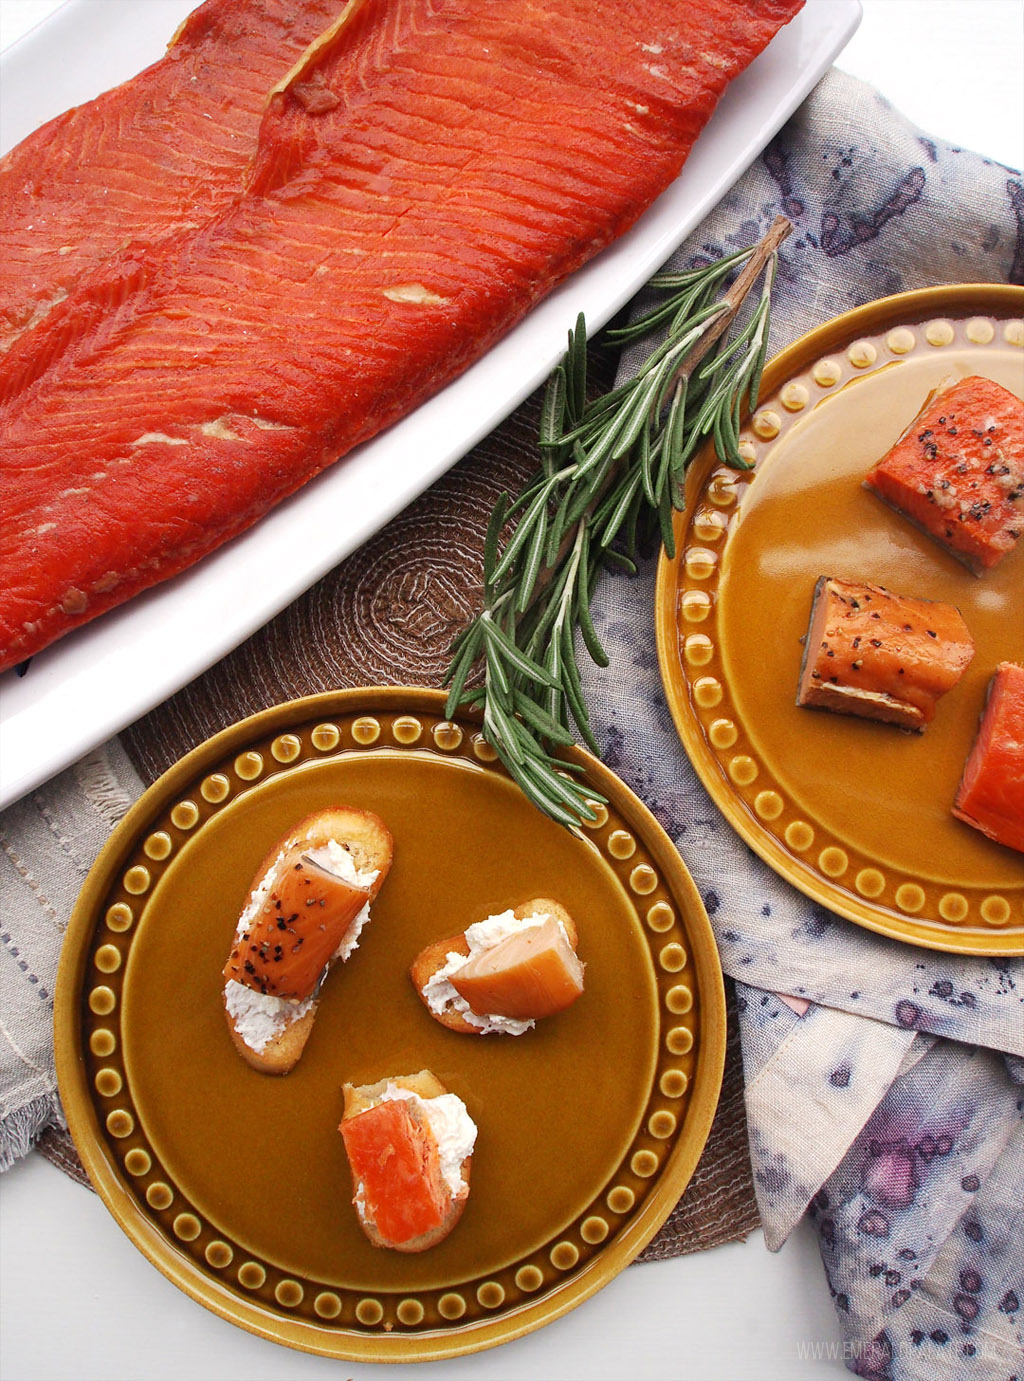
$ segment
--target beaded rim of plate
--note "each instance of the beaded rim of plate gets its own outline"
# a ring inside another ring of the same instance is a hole
[[[700,983],[689,928],[707,926],[696,892],[679,897],[640,831],[612,806],[599,804],[584,836],[598,848],[630,901],[650,956],[658,1003],[657,1064],[640,1122],[615,1172],[574,1220],[536,1250],[481,1278],[417,1293],[346,1289],[290,1271],[253,1251],[198,1208],[160,1160],[134,1103],[120,1026],[123,983],[131,946],[151,894],[184,845],[242,794],[266,781],[318,760],[385,747],[466,759],[484,770],[507,775],[475,724],[424,711],[417,700],[415,712],[371,711],[319,715],[253,738],[200,770],[184,788],[161,800],[107,879],[89,918],[79,1012],[81,1074],[98,1128],[101,1155],[148,1228],[188,1259],[189,1267],[237,1297],[300,1325],[301,1346],[310,1346],[301,1324],[317,1329],[315,1350],[338,1356],[366,1356],[348,1345],[355,1334],[371,1339],[433,1334],[515,1314],[576,1282],[611,1247],[628,1242],[628,1261],[664,1220],[693,1169],[652,1222],[646,1222],[661,1179],[678,1173],[680,1143],[691,1120],[709,1125],[718,1088],[707,1098],[705,1064],[713,1068],[724,1054],[724,1029],[705,1032],[704,1020],[715,1017],[721,996]],[[429,1344],[418,1356],[447,1355]],[[229,1308],[218,1310],[247,1327],[245,1314],[235,1317]],[[698,1084],[696,1119],[687,1117]],[[441,707],[444,696],[420,693]],[[604,1281],[579,1291],[581,1299]]]
[[[1005,936],[1007,953],[1015,953],[1014,938],[1024,921],[1024,887],[951,886],[886,866],[800,811],[760,757],[745,731],[724,677],[714,673],[719,556],[746,491],[770,450],[803,415],[851,380],[866,377],[920,351],[937,351],[949,346],[1024,348],[1024,320],[979,314],[962,315],[955,312],[867,333],[824,353],[786,379],[777,390],[762,401],[741,433],[740,454],[752,468],[745,472],[713,464],[683,524],[670,594],[678,609],[675,658],[693,724],[727,785],[724,789],[749,813],[748,843],[759,835],[775,844],[796,870],[790,880],[821,888],[829,904],[856,920],[865,920],[864,908],[890,912],[895,928],[906,918],[908,938],[928,944],[921,932],[931,924],[939,947],[971,949],[971,935]],[[892,933],[883,920],[875,928]]]

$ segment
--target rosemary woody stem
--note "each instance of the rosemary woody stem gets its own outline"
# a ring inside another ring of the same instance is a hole
[[[754,407],[767,346],[771,292],[779,247],[793,227],[780,216],[757,245],[693,269],[658,275],[650,286],[668,296],[610,335],[614,340],[637,340],[665,327],[664,338],[648,354],[633,379],[588,402],[586,325],[582,315],[570,333],[567,354],[548,382],[540,424],[541,466],[517,499],[502,495],[492,515],[484,550],[484,610],[453,643],[446,714],[455,714],[460,706],[482,705],[484,735],[533,804],[568,827],[594,817],[594,793],[579,776],[583,769],[557,752],[573,743],[574,728],[594,752],[599,752],[584,697],[578,659],[580,644],[599,666],[609,665],[589,608],[600,568],[615,564],[635,572],[640,522],[656,521],[668,553],[674,549],[673,514],[685,505],[685,473],[699,446],[708,438],[725,464],[745,468],[738,437],[745,406]],[[741,307],[758,280],[763,280],[760,302],[729,337]],[[484,686],[470,688],[466,681],[474,664],[484,658]],[[501,533],[511,521],[511,533],[500,552]],[[721,286],[738,267],[737,277],[728,291]]]
[[[676,380],[691,377],[696,367],[732,324],[744,301],[761,274],[767,262],[793,230],[792,224],[786,217],[777,216],[764,236],[754,248],[746,264],[722,300],[727,309],[686,355],[680,363],[675,376]]]

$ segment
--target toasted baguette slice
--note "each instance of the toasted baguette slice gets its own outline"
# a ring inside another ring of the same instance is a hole
[[[450,1006],[438,1013],[432,1009],[425,991],[427,983],[448,961],[449,954],[458,953],[470,957],[470,946],[464,933],[431,943],[424,948],[410,966],[410,976],[419,995],[434,1019],[452,1031],[479,1036],[488,1034],[484,1028],[469,1021],[457,1008]],[[578,943],[577,927],[565,907],[549,898],[538,898],[514,908],[513,915],[522,920],[544,915],[549,916],[563,926],[571,948],[574,952]],[[479,1016],[494,1015],[489,1013],[474,1012]]]
[[[353,1177],[353,1201],[362,1230],[374,1246],[416,1254],[434,1246],[448,1236],[460,1218],[469,1193],[469,1178],[476,1130],[462,1104],[429,1070],[422,1070],[414,1074],[383,1079],[372,1085],[343,1085],[344,1111],[340,1126]],[[458,1187],[454,1190],[443,1174],[440,1151],[425,1104],[445,1096],[458,1116],[470,1148],[457,1168]],[[416,1095],[416,1099],[385,1098],[389,1085]]]
[[[260,891],[270,885],[266,895],[272,899],[275,870],[292,867],[297,854],[326,846],[331,839],[348,851],[358,873],[377,871],[378,877],[365,888],[366,905],[375,900],[387,875],[393,856],[393,840],[385,824],[374,813],[350,807],[331,807],[306,817],[293,827],[269,852],[254,878],[242,916],[259,903]],[[329,958],[313,991],[300,1000],[290,1001],[262,993],[258,985],[242,987],[253,994],[249,1002],[268,1013],[268,1018],[277,1028],[258,1049],[246,1039],[228,1005],[229,982],[225,987],[225,1012],[231,1037],[240,1056],[255,1069],[267,1074],[281,1075],[289,1072],[300,1058],[313,1025],[323,980],[335,960]],[[362,913],[362,908],[336,942],[336,951],[355,941]]]

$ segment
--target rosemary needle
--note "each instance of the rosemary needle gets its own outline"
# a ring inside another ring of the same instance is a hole
[[[663,334],[631,381],[587,402],[587,331],[582,315],[569,335],[567,352],[547,384],[539,426],[540,467],[515,500],[502,494],[491,516],[484,548],[484,605],[481,614],[454,640],[447,677],[447,716],[467,706],[482,706],[484,735],[533,805],[570,828],[595,818],[596,791],[575,779],[582,769],[556,755],[578,735],[599,755],[583,695],[576,653],[577,630],[588,655],[600,666],[609,664],[589,611],[600,570],[614,564],[634,572],[638,536],[653,522],[669,555],[674,555],[673,512],[683,508],[685,470],[699,447],[710,438],[721,461],[739,469],[749,468],[739,453],[739,432],[745,409],[755,407],[766,350],[778,247],[792,227],[780,217],[760,243],[702,267],[657,276],[649,285],[662,298],[643,315],[607,336],[623,344],[658,332]],[[762,291],[742,327],[730,334],[738,309],[759,278]],[[483,659],[483,686],[468,687],[470,672]],[[512,529],[502,548],[500,538],[511,522]]]

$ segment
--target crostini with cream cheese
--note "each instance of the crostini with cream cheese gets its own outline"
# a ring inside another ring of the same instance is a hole
[[[323,981],[333,965],[352,954],[391,864],[394,843],[384,823],[371,812],[349,807],[332,807],[305,817],[274,845],[258,870],[239,918],[229,958],[223,970],[225,1014],[237,1052],[254,1068],[266,1074],[288,1074],[301,1055],[313,1025]]]
[[[362,1231],[375,1246],[407,1253],[420,1253],[438,1244],[453,1230],[463,1211],[469,1194],[470,1167],[478,1131],[461,1099],[449,1091],[429,1070],[422,1070],[412,1075],[385,1078],[372,1085],[344,1085],[344,1111],[340,1127],[353,1179],[353,1202]]]
[[[431,943],[415,959],[410,969],[411,980],[434,1019],[455,1032],[474,1035],[497,1034],[521,1035],[532,1028],[536,1021],[564,1010],[581,996],[584,984],[584,966],[576,954],[579,933],[568,911],[559,903],[542,897],[475,923],[461,934]]]

